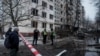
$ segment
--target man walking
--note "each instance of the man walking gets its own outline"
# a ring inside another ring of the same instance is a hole
[[[38,38],[39,34],[39,30],[36,28],[33,33],[33,45],[36,44],[37,45]]]
[[[42,31],[43,40],[43,44],[46,44],[47,34],[47,32],[45,28],[43,32]]]
[[[10,41],[9,45],[10,43],[10,49],[9,47],[10,51],[10,56],[17,56],[17,55],[19,48],[19,34],[18,33],[19,29],[17,27],[13,29],[15,30],[9,35],[9,43]]]

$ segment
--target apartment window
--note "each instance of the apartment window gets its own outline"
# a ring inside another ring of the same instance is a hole
[[[63,29],[63,25],[62,24],[60,28]]]
[[[53,15],[51,13],[49,17],[51,18],[49,19],[53,19]]]
[[[53,6],[51,5],[49,6],[50,10],[53,10]]]
[[[47,7],[47,3],[43,1],[42,0],[42,5],[43,7]]]
[[[46,28],[46,23],[42,23],[42,28]]]
[[[36,27],[35,28],[38,26],[38,22],[34,21],[31,22],[32,27]]]
[[[50,24],[50,28],[53,28],[53,24]]]
[[[61,15],[63,12],[64,11],[61,11]]]
[[[71,5],[73,5],[73,0],[69,0],[71,1],[70,4]]]
[[[33,12],[31,12],[34,16],[38,16],[38,10],[34,8],[33,7],[31,11]]]
[[[63,19],[61,17],[61,22],[63,22]]]
[[[62,3],[61,5],[61,9],[63,7]]]
[[[38,3],[38,0],[32,0],[32,2],[37,3]]]
[[[42,12],[42,17],[45,18],[46,18],[46,12]]]
[[[53,0],[49,0],[52,1],[53,3]]]

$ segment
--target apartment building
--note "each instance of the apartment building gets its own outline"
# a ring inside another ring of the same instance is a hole
[[[65,8],[66,4],[66,0],[54,0],[55,2],[55,29],[59,29],[60,27],[60,29],[65,28],[66,20],[66,6]]]
[[[29,20],[26,20],[18,22],[19,27],[20,31],[20,32],[28,34],[29,33],[33,33],[33,31],[36,27],[38,28],[40,32],[44,30],[45,29],[47,29],[47,31],[50,31],[51,28],[56,29],[61,28],[59,29],[63,29],[67,27],[65,26],[73,26],[75,24],[76,27],[78,23],[79,25],[79,19],[83,19],[81,17],[83,15],[82,12],[83,8],[82,10],[82,4],[81,6],[80,0],[22,0],[19,2],[23,3],[21,8],[20,11],[21,9],[20,13],[21,13],[24,14],[22,13],[28,14],[34,17],[30,18],[27,19]],[[5,31],[8,29],[6,28],[13,26],[13,24],[11,20],[10,21],[7,17],[8,20],[5,20],[5,22],[8,22],[9,21],[9,25],[5,26],[4,28],[6,29]],[[16,1],[18,0],[13,0]],[[80,17],[76,17],[79,16],[80,16]],[[5,7],[4,5],[3,7]],[[18,14],[20,15],[22,14]],[[80,15],[81,13],[81,16]]]
[[[19,2],[23,2],[22,6],[24,7],[20,10],[22,10],[21,13],[31,14],[33,17],[28,19],[29,20],[26,20],[19,22],[18,23],[20,31],[20,32],[25,33],[29,34],[27,33],[33,33],[33,30],[37,27],[38,28],[40,32],[44,30],[45,29],[48,31],[50,31],[51,28],[55,29],[55,24],[54,26],[55,20],[55,16],[54,18],[55,13],[54,4],[54,0],[22,0]],[[7,29],[8,28],[12,26],[14,25],[11,23],[9,25],[5,26],[5,32]],[[9,19],[7,19],[11,21],[9,22],[13,22]]]
[[[54,15],[54,0],[30,0],[33,2],[30,3],[31,5],[32,14],[34,15],[33,19],[31,20],[31,24],[32,28],[38,27],[37,28],[41,31],[43,31],[45,28],[49,31],[52,27],[54,29],[55,28],[54,23],[55,20]]]
[[[66,21],[67,19],[67,24],[66,22],[68,29],[70,26],[77,27],[81,26],[81,24],[80,24],[82,19],[84,19],[81,17],[85,16],[83,14],[85,13],[82,12],[84,8],[82,10],[83,5],[82,7],[81,0],[67,0],[66,9],[66,14],[67,12],[66,16],[67,15]]]

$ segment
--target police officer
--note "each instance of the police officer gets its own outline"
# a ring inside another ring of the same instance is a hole
[[[53,30],[53,29],[51,29],[50,37],[51,41],[51,45],[55,44],[54,43],[55,33]]]
[[[43,44],[46,44],[47,34],[47,32],[45,28],[43,32],[42,31],[43,40]]]

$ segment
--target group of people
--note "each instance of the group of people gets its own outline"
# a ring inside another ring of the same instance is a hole
[[[55,44],[54,43],[55,33],[52,28],[51,30],[52,31],[48,33],[45,28],[42,32],[41,34],[37,28],[36,28],[33,33],[33,46],[34,44],[37,45],[38,38],[40,34],[42,35],[43,39],[43,44],[46,44],[47,38],[49,36],[51,40],[51,45]]]
[[[12,32],[12,28],[9,28],[5,35],[6,39],[5,37],[4,45],[10,52],[9,51],[9,56],[17,56],[17,55],[19,48],[19,36],[18,32],[19,30],[16,26]]]
[[[10,54],[9,52],[10,56],[19,56],[17,55],[19,48],[19,33],[18,35],[19,30],[18,27],[15,27],[12,32],[12,28],[9,28],[5,35],[6,39],[5,37],[4,45],[10,52]],[[45,28],[43,32],[42,30],[42,33],[41,33],[43,37],[43,44],[46,44],[46,40],[48,35],[50,36],[51,41],[51,45],[55,44],[54,43],[53,44],[55,36],[55,33],[52,28],[50,33],[48,33]],[[36,44],[37,45],[38,38],[40,34],[39,30],[36,28],[33,33],[33,45]]]

